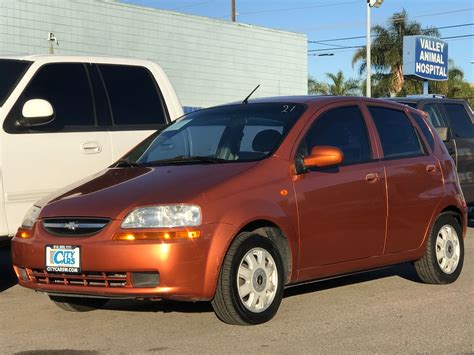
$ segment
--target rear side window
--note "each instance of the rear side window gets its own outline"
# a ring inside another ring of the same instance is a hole
[[[443,118],[443,117],[437,105],[438,104],[427,104],[423,106],[423,111],[425,111],[428,115],[428,117],[431,123],[434,127],[446,127],[447,125]]]
[[[432,150],[434,149],[434,139],[432,134],[427,125],[427,124],[421,116],[415,113],[411,113],[417,124],[421,130],[423,134],[423,135],[428,142]]]
[[[334,109],[323,113],[315,122],[308,132],[299,149],[299,154],[305,155],[309,154],[314,146],[332,146],[341,149],[344,154],[344,165],[366,162],[371,160],[371,151],[366,126],[362,114],[357,106]]]
[[[465,108],[462,104],[447,104],[443,104],[447,112],[450,121],[454,129],[454,133],[455,137],[460,138],[474,138],[474,134],[473,125],[471,120]]]
[[[416,156],[424,154],[417,133],[406,115],[401,111],[379,107],[369,107],[369,110],[372,116],[380,138],[384,154],[385,159],[392,159]]]
[[[126,126],[161,125],[166,123],[165,111],[162,102],[160,93],[154,80],[146,68],[135,66],[107,65],[98,65],[100,71],[107,91],[112,113],[114,126]]]

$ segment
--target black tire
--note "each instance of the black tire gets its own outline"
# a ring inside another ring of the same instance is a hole
[[[95,310],[100,308],[104,306],[108,301],[108,299],[102,298],[89,298],[71,297],[53,296],[49,296],[50,300],[54,302],[58,307],[64,310],[72,312],[85,312]]]
[[[277,248],[271,240],[265,237],[256,234],[244,232],[238,235],[231,245],[224,259],[219,276],[215,297],[212,301],[212,305],[217,317],[225,323],[237,325],[252,325],[264,323],[272,319],[276,313],[280,305],[283,296],[284,286],[284,269],[282,259]],[[268,252],[272,257],[275,263],[278,281],[273,300],[267,308],[260,312],[253,312],[245,307],[239,295],[237,286],[238,278],[238,270],[240,263],[246,254],[254,248],[261,248]]]
[[[454,282],[459,276],[463,267],[464,255],[464,249],[462,229],[457,219],[452,214],[446,213],[442,213],[434,224],[431,232],[426,244],[426,252],[423,258],[414,263],[416,271],[419,277],[424,283],[431,284],[448,284]],[[436,242],[442,227],[447,225],[451,226],[457,234],[459,243],[460,251],[457,267],[450,273],[446,273],[439,264],[436,252],[437,247]]]

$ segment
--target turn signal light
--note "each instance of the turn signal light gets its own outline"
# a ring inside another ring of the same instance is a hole
[[[30,239],[32,236],[32,232],[28,230],[20,228],[17,232],[16,236],[17,238],[26,239]]]
[[[180,239],[194,239],[199,238],[201,234],[200,231],[177,231],[175,232],[155,232],[133,233],[117,233],[113,235],[113,240],[125,241],[146,240],[162,240],[164,241]]]

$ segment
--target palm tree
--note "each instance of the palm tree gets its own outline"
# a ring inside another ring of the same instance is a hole
[[[326,73],[326,75],[333,83],[326,83],[320,82],[310,77],[308,80],[308,93],[311,94],[336,95],[357,95],[359,88],[359,84],[357,80],[351,79],[346,80],[342,71],[340,69],[336,74],[330,73]]]
[[[462,90],[464,82],[464,73],[462,69],[455,64],[453,60],[449,59],[448,70],[448,81],[430,82],[430,92],[437,93],[445,95],[450,98],[457,97]]]
[[[422,29],[420,23],[408,20],[407,12],[404,9],[402,12],[394,13],[389,20],[387,27],[377,25],[371,28],[375,38],[372,43],[371,48],[371,58],[373,66],[377,74],[381,74],[385,79],[378,78],[385,84],[389,83],[390,93],[399,93],[402,89],[404,81],[403,72],[403,37],[411,35],[424,35],[438,37],[440,36],[439,31],[435,28]],[[360,62],[359,74],[364,73],[366,66],[366,47],[364,46],[356,51],[351,62],[353,66]]]

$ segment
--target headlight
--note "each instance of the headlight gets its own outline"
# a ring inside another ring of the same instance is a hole
[[[37,206],[33,205],[27,212],[22,223],[22,227],[25,228],[32,228],[38,217],[41,211],[41,208]]]
[[[143,207],[137,208],[128,214],[120,226],[123,228],[163,228],[184,227],[199,226],[201,223],[201,210],[199,206],[193,205],[175,204],[177,205],[164,205]]]

